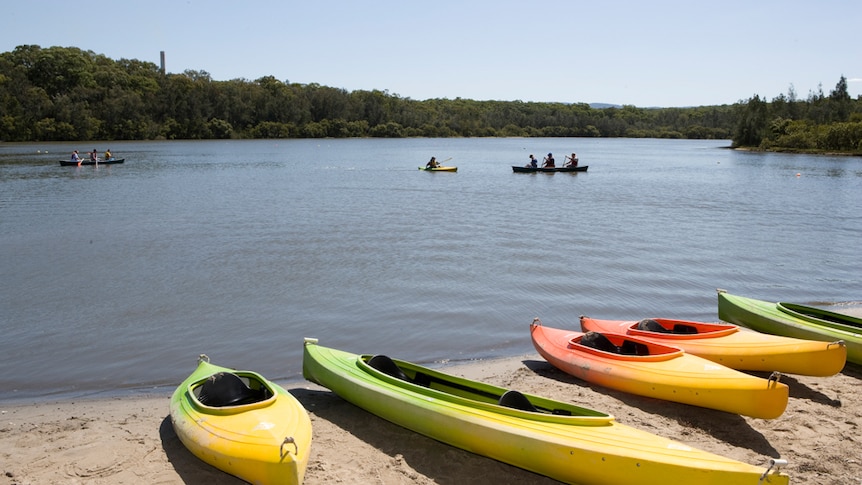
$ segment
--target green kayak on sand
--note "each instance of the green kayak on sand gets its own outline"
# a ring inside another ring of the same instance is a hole
[[[613,416],[565,402],[548,399],[471,380],[382,355],[358,355],[318,345],[317,339],[306,338],[304,343],[303,377],[327,388],[343,399],[383,419],[449,445],[565,482],[584,485],[620,483],[635,484],[788,484],[789,477],[777,469],[787,462],[772,459],[769,468],[763,468],[696,449],[683,443],[618,423]]]
[[[826,341],[844,341],[847,348],[847,361],[862,365],[862,318],[799,304],[766,301],[729,294],[724,289],[718,289],[718,317],[723,321],[747,327],[760,332],[803,339]]]

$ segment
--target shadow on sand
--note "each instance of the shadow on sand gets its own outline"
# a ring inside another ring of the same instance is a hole
[[[312,415],[329,422],[368,444],[394,460],[398,457],[417,472],[442,485],[461,485],[467,477],[482,477],[481,483],[516,483],[526,485],[551,485],[559,482],[525,470],[453,447],[391,423],[345,401],[330,391],[297,388],[289,390]],[[313,474],[312,463],[316,458],[312,451],[306,483]]]
[[[677,421],[681,426],[696,428],[717,439],[737,447],[749,449],[764,456],[779,457],[780,453],[775,449],[761,433],[755,430],[740,415],[705,408],[635,395],[591,384],[561,371],[545,361],[525,360],[524,365],[537,374],[560,382],[588,388],[598,393],[612,397],[626,404],[656,415]],[[673,435],[668,437],[674,439]]]
[[[245,482],[206,463],[194,456],[180,441],[173,428],[170,417],[168,415],[162,422],[159,428],[159,433],[164,451],[170,464],[181,478],[184,483],[205,483],[209,485],[241,485]]]

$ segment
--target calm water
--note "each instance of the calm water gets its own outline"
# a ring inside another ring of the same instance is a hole
[[[85,152],[94,147],[80,144],[0,144],[0,394],[0,399],[79,396],[113,389],[172,388],[193,370],[198,354],[207,353],[216,364],[254,369],[275,380],[301,381],[302,337],[318,337],[322,344],[359,353],[383,353],[428,364],[532,353],[527,324],[536,315],[549,325],[577,328],[577,316],[635,319],[652,316],[716,321],[716,288],[763,299],[840,306],[862,304],[862,158],[734,152],[726,141],[543,139],[334,140],[110,143],[125,165],[90,167],[59,167],[73,149]],[[590,172],[574,174],[513,174],[509,165],[526,163],[530,152],[540,158],[550,150],[558,157],[575,150]],[[433,155],[459,167],[458,173],[429,173],[416,170]]]

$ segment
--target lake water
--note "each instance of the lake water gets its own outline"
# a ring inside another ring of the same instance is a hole
[[[614,319],[638,319],[651,316],[717,321],[716,288],[751,297],[836,307],[862,305],[862,158],[740,152],[724,149],[730,142],[635,139],[516,139],[297,140],[96,143],[100,153],[110,147],[126,164],[94,167],[59,167],[73,149],[88,152],[92,144],[0,144],[0,399],[36,399],[90,395],[122,390],[173,388],[193,370],[198,354],[207,353],[215,364],[255,370],[274,380],[301,381],[302,337],[317,337],[323,345],[360,353],[383,353],[429,365],[532,353],[528,325],[536,315],[547,325],[578,329],[578,315]],[[526,164],[530,152],[540,159],[551,150],[559,161],[575,150],[587,173],[514,174],[509,166]],[[417,171],[432,156],[458,167],[457,174]]]

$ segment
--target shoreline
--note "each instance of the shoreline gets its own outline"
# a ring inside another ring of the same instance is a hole
[[[742,146],[731,146],[733,145],[721,148],[723,148],[740,151],[767,153],[803,154],[808,155],[838,156],[857,157],[862,157],[862,153],[856,152],[824,151],[788,148],[784,147],[776,147],[765,149],[765,148]]]
[[[764,420],[626,394],[588,384],[553,368],[536,353],[520,356],[442,366],[446,372],[588,407],[614,415],[619,422],[753,465],[765,466],[769,458],[783,458],[792,483],[844,484],[862,482],[862,461],[852,450],[862,447],[862,393],[858,393],[862,372],[862,366],[848,364],[840,374],[826,378],[786,375],[781,378],[792,388],[786,412],[775,420]],[[245,483],[202,462],[186,450],[174,433],[169,414],[170,391],[159,391],[109,397],[97,396],[38,402],[0,402],[0,444],[4,476],[2,484],[59,483],[115,484],[148,482],[168,484],[181,483],[237,484]],[[347,403],[325,388],[306,381],[277,382],[303,403],[312,419],[314,439],[304,483],[455,484],[464,482],[554,484],[554,480],[446,445],[390,423]]]

